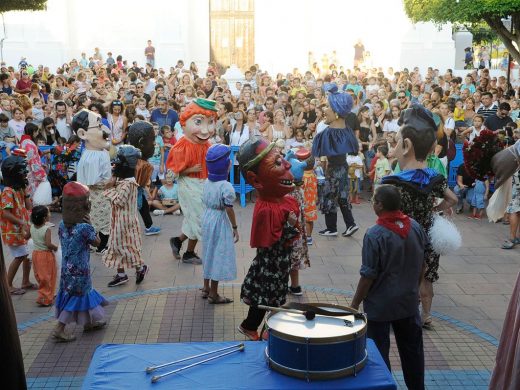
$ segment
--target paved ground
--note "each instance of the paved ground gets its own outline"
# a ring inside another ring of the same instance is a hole
[[[152,269],[144,282],[138,287],[132,281],[123,286],[109,289],[105,287],[114,272],[102,266],[100,257],[93,255],[91,261],[92,276],[95,287],[113,302],[108,308],[109,323],[106,329],[93,333],[83,334],[81,329],[70,328],[79,338],[69,345],[55,344],[48,336],[53,325],[52,310],[37,307],[35,303],[36,292],[29,292],[23,296],[13,297],[18,321],[28,380],[31,388],[79,388],[96,345],[103,343],[145,343],[191,341],[211,341],[243,339],[235,330],[247,307],[239,302],[239,285],[255,252],[248,246],[252,206],[243,209],[236,205],[241,239],[237,246],[238,277],[236,281],[225,286],[224,294],[235,299],[234,304],[219,306],[210,305],[200,298],[198,288],[202,281],[201,266],[186,265],[172,259],[167,239],[179,231],[182,217],[176,216],[153,217],[156,223],[164,229],[161,235],[145,238],[144,255]],[[435,329],[425,333],[425,345],[428,388],[444,389],[453,387],[486,388],[507,304],[519,269],[520,259],[518,249],[507,251],[498,248],[507,233],[507,227],[468,219],[464,216],[456,216],[456,222],[464,236],[464,245],[455,256],[441,258],[440,280],[435,287],[436,295],[434,299]],[[301,280],[306,292],[300,300],[348,304],[358,279],[361,246],[364,230],[373,223],[374,217],[368,203],[355,207],[354,214],[358,223],[363,228],[352,238],[324,238],[314,234],[315,244],[311,249],[311,268],[301,272]],[[393,348],[392,365],[398,384],[403,385],[396,349]],[[314,231],[322,229],[323,221],[321,217]],[[60,215],[55,214],[52,221],[58,222]]]

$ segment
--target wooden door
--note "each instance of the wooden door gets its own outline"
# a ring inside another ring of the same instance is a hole
[[[254,0],[210,0],[210,59],[218,65],[223,71],[232,64],[236,64],[240,69],[244,71],[254,64]]]

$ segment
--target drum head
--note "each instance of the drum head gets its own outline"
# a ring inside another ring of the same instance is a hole
[[[366,322],[362,319],[355,319],[354,315],[347,315],[339,317],[332,317],[317,315],[314,320],[307,320],[304,315],[282,312],[272,313],[267,320],[267,324],[269,328],[277,332],[295,337],[315,339],[328,339],[336,337],[343,338],[364,331],[366,327]],[[337,309],[326,306],[317,306],[330,311],[341,311],[341,309]]]

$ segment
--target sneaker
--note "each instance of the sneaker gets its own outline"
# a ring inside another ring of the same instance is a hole
[[[173,237],[171,238],[170,239],[170,244],[172,251],[173,255],[176,259],[180,259],[180,251],[182,247],[182,241],[177,237]]]
[[[128,281],[129,280],[127,275],[126,274],[123,276],[119,276],[119,274],[116,274],[113,278],[108,284],[108,287],[113,287],[121,285],[127,283]]]
[[[242,325],[239,325],[237,329],[239,333],[240,333],[247,337],[249,340],[254,341],[258,341],[260,337],[259,336],[257,331],[254,331],[248,330],[242,327]]]
[[[181,215],[181,210],[177,210],[173,213],[176,215]]]
[[[84,332],[87,332],[97,330],[102,328],[106,325],[106,321],[98,321],[84,325]]]
[[[140,284],[143,280],[149,269],[149,267],[148,266],[144,264],[141,268],[140,270],[136,270],[136,284]]]
[[[289,290],[292,295],[298,296],[302,296],[303,294],[301,286],[294,287],[290,286],[292,287],[289,287]]]
[[[342,234],[343,237],[348,237],[352,236],[355,232],[359,230],[359,227],[357,225],[353,225],[346,229],[347,230],[343,233]]]
[[[149,227],[151,228],[146,228],[145,231],[145,236],[157,235],[158,234],[161,232],[161,228],[153,226]]]
[[[312,237],[308,237],[307,240],[307,245],[309,246],[313,245],[313,241]]]
[[[183,255],[182,257],[182,261],[183,263],[199,265],[202,264],[202,261],[195,252],[190,252],[186,251]]]
[[[163,210],[157,209],[153,211],[153,215],[158,216],[164,215],[165,213],[165,211]]]
[[[104,247],[104,248],[99,251],[100,250],[96,250],[95,253],[99,255],[103,255],[104,254],[108,251],[108,247]]]
[[[338,235],[337,231],[327,230],[329,229],[325,229],[318,232],[318,234],[322,236],[336,236]]]

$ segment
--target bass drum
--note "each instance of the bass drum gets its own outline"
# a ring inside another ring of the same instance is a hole
[[[304,315],[284,312],[272,312],[267,318],[266,324],[269,333],[268,342],[265,352],[269,366],[275,370],[286,375],[309,380],[333,379],[356,374],[363,368],[367,359],[366,342],[367,318],[354,309],[342,306],[324,303],[305,303],[331,312],[340,312],[352,313],[341,316],[329,316],[317,314],[313,320],[307,320]]]

